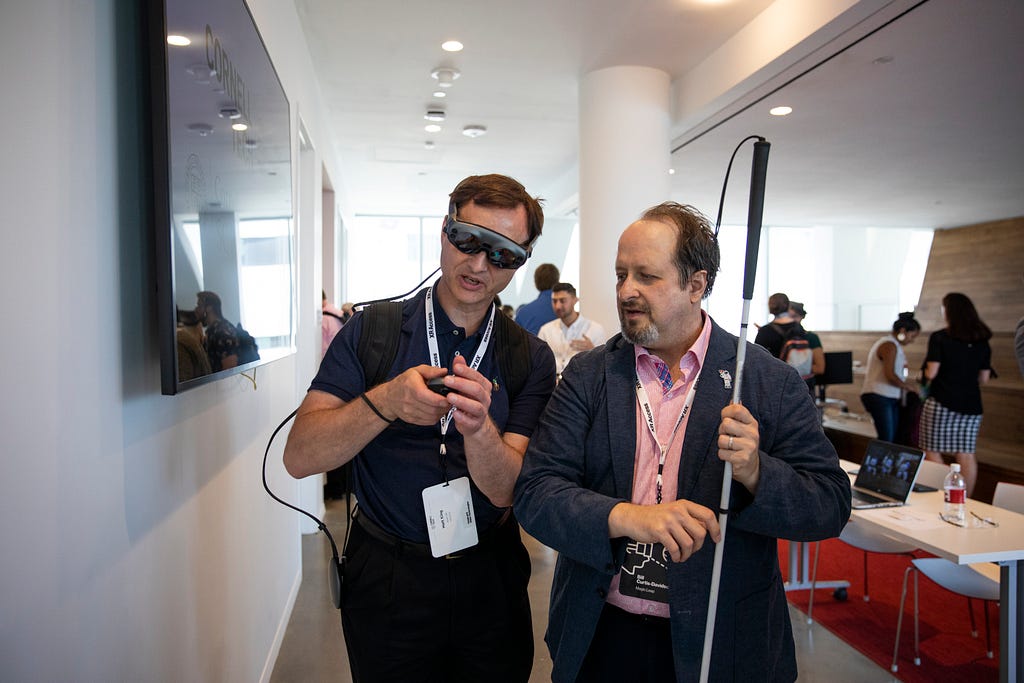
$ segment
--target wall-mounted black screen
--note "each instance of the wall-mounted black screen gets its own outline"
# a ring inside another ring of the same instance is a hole
[[[155,175],[155,211],[162,392],[168,395],[260,365],[294,352],[294,248],[293,243],[290,116],[289,103],[251,15],[242,0],[153,0],[148,6]],[[224,323],[213,325],[205,307],[197,307],[198,292],[213,292],[219,300]],[[254,339],[259,350],[243,349],[245,335],[235,327],[240,324]],[[235,354],[223,353],[232,346],[226,335],[233,332],[239,345]]]

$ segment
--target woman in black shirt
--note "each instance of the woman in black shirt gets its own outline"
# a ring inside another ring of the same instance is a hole
[[[971,300],[963,293],[949,293],[941,300],[947,326],[930,335],[925,365],[925,377],[929,384],[928,395],[922,411],[920,435],[921,445],[930,461],[942,462],[941,452],[953,453],[964,475],[967,495],[971,496],[977,477],[976,440],[982,417],[980,385],[988,381],[991,373],[991,351],[988,341],[992,335],[991,330],[981,320]]]

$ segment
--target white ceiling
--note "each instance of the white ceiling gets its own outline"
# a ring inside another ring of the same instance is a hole
[[[386,0],[296,0],[333,128],[342,177],[330,179],[343,190],[346,213],[441,213],[453,184],[472,173],[501,172],[519,178],[531,192],[554,200],[551,209],[575,192],[577,167],[577,93],[580,76],[595,69],[624,64],[660,67],[677,80],[772,4],[772,0],[520,0],[514,4],[461,0],[409,3]],[[736,144],[750,133],[765,135],[772,144],[765,207],[766,225],[847,225],[945,227],[1024,214],[1024,151],[1014,128],[1024,104],[1024,4],[1018,0],[931,0],[725,122],[705,121],[696,131],[716,126],[674,154],[673,199],[693,204],[714,218],[726,164]],[[463,72],[443,101],[449,115],[441,133],[425,134],[423,115],[437,87],[429,72],[438,66],[453,66]],[[725,222],[745,223],[750,145],[734,165]],[[794,114],[782,119],[766,116],[767,108],[778,102],[794,106]],[[487,125],[486,136],[470,140],[459,133],[465,124]],[[441,51],[440,42],[451,37],[463,41],[467,49],[454,55]],[[675,127],[677,145],[693,137]],[[873,63],[879,57],[893,57],[886,65]]]

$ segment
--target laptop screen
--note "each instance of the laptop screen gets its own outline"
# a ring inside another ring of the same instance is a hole
[[[923,450],[873,439],[869,444],[854,484],[855,488],[884,495],[897,500],[905,502],[908,497],[924,456]]]

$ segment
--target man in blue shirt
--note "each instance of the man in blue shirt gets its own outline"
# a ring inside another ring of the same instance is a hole
[[[555,314],[552,307],[552,288],[559,282],[560,272],[554,264],[545,263],[538,266],[534,273],[534,283],[539,293],[536,299],[520,307],[516,315],[515,320],[518,324],[531,333],[537,335],[542,325],[555,319]]]
[[[299,410],[284,453],[285,466],[295,478],[326,471],[352,460],[358,508],[346,551],[341,621],[355,681],[417,681],[450,680],[528,681],[533,657],[533,638],[527,590],[531,564],[511,510],[512,492],[530,436],[554,385],[554,358],[548,346],[526,335],[531,370],[521,390],[511,397],[499,365],[494,299],[528,257],[544,223],[541,205],[516,181],[503,175],[467,177],[454,189],[441,233],[441,274],[435,284],[403,303],[399,348],[385,382],[369,388],[356,352],[367,314],[359,312],[338,332]],[[426,383],[442,377],[444,389],[431,390]]]

